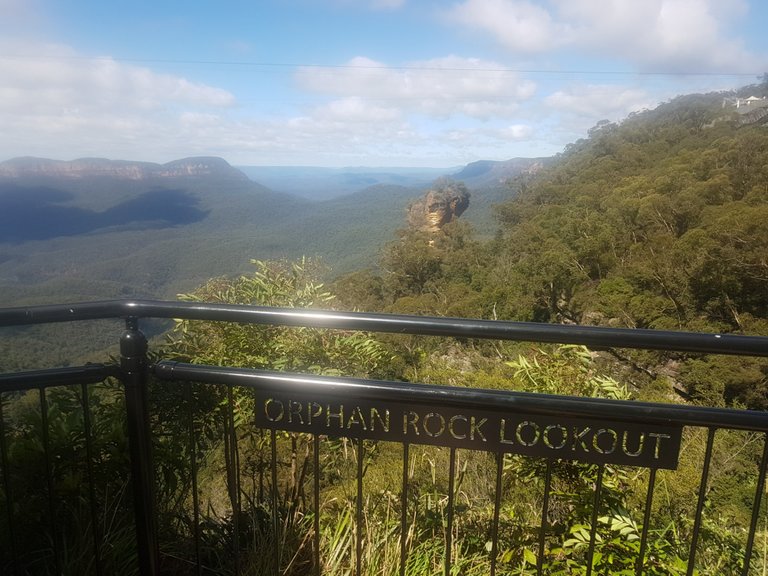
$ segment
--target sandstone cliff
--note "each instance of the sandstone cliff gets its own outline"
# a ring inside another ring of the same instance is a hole
[[[459,217],[465,212],[469,205],[470,194],[466,187],[463,183],[449,180],[439,180],[423,197],[415,201],[408,207],[407,220],[410,227],[435,234],[446,224]]]

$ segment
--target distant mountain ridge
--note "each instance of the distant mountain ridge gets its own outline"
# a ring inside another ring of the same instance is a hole
[[[475,161],[462,167],[437,168],[433,167],[353,167],[337,168],[302,166],[237,166],[240,170],[253,180],[273,190],[287,193],[316,201],[322,201],[355,193],[366,188],[379,185],[424,188],[437,179],[445,176],[465,182],[469,188],[495,188],[504,187],[510,179],[523,175],[532,175],[542,169],[550,158],[514,158],[500,161],[488,160]]]
[[[504,185],[509,179],[524,174],[534,174],[544,167],[549,158],[518,158],[502,161],[483,160],[470,163],[460,169],[417,168],[348,168],[338,169],[314,167],[258,167],[252,166],[234,167],[221,157],[189,157],[162,164],[157,163],[99,158],[83,158],[67,161],[34,157],[19,157],[0,162],[0,178],[8,179],[31,178],[44,178],[72,180],[92,178],[112,178],[125,181],[159,180],[190,177],[212,177],[245,182],[251,180],[273,189],[316,200],[322,200],[350,194],[371,186],[383,185],[423,186],[438,177],[446,175],[465,182],[470,187]]]
[[[483,186],[497,186],[506,184],[509,179],[522,175],[532,175],[542,170],[551,159],[547,157],[537,158],[515,158],[502,161],[482,160],[469,163],[459,171],[451,174],[451,178],[462,181],[470,187]]]
[[[7,178],[37,177],[75,179],[102,177],[139,181],[143,180],[209,176],[246,181],[247,177],[244,173],[231,166],[226,160],[216,157],[190,157],[162,164],[98,158],[85,158],[68,161],[64,161],[32,157],[20,157],[0,162],[0,177]]]
[[[190,289],[209,278],[248,272],[250,259],[292,259],[303,255],[322,258],[337,271],[351,271],[375,261],[377,251],[403,222],[407,201],[421,192],[398,186],[358,189],[353,195],[317,203],[297,196],[274,191],[252,180],[220,158],[188,158],[164,164],[98,159],[63,161],[26,157],[0,162],[0,300],[8,305],[46,302],[54,298],[73,301],[133,296],[167,298]]]
[[[396,230],[406,224],[407,205],[419,198],[438,177],[465,175],[473,198],[464,217],[484,237],[492,237],[496,229],[491,206],[518,193],[514,185],[505,184],[532,166],[531,160],[481,163],[462,168],[297,168],[292,182],[314,188],[319,194],[310,197],[289,193],[287,187],[270,186],[283,176],[273,169],[268,183],[253,179],[221,158],[195,157],[164,163],[86,158],[68,161],[23,157],[0,162],[0,301],[15,305],[50,301],[51,295],[71,301],[133,296],[166,298],[190,289],[209,278],[248,272],[250,259],[292,259],[303,255],[320,258],[334,275],[376,265],[380,249],[394,238]],[[494,186],[479,185],[491,178]]]
[[[302,166],[238,166],[249,178],[273,190],[290,194],[314,201],[323,201],[356,193],[368,187],[381,185],[390,186],[420,187],[428,185],[433,180],[454,170],[449,168],[361,167],[349,167],[341,168]]]

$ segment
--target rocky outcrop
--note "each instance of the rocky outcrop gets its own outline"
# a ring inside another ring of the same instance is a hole
[[[34,177],[78,179],[97,177],[105,177],[137,181],[155,179],[214,176],[240,180],[248,180],[247,176],[230,165],[223,159],[214,157],[193,157],[161,164],[92,158],[87,158],[70,161],[62,161],[29,157],[11,159],[0,164],[0,177],[9,178]]]
[[[427,191],[424,196],[410,205],[408,209],[407,219],[410,227],[416,229],[432,233],[438,232],[444,225],[461,216],[469,206],[470,194],[464,183],[444,180],[437,182],[433,188]]]

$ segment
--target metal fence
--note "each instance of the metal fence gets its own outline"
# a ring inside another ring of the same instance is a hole
[[[328,560],[321,538],[325,491],[344,484],[351,489],[345,537],[348,573],[365,574],[374,531],[366,511],[366,469],[384,445],[391,479],[385,493],[399,517],[386,534],[397,541],[396,574],[413,573],[412,550],[415,508],[420,506],[414,483],[415,454],[427,448],[438,452],[430,471],[446,481],[431,510],[439,512],[434,533],[444,574],[460,573],[457,517],[473,504],[458,486],[470,460],[487,470],[489,493],[487,522],[482,525],[489,574],[513,573],[503,549],[514,538],[527,542],[514,573],[547,574],[546,556],[554,545],[551,521],[560,496],[555,481],[563,462],[582,463],[568,472],[589,474],[589,519],[581,531],[583,574],[597,573],[596,548],[601,539],[599,518],[607,505],[607,478],[628,469],[647,475],[641,501],[642,525],[634,528],[633,574],[654,573],[652,512],[658,503],[660,475],[675,473],[686,436],[704,434],[703,453],[695,455],[698,478],[680,573],[695,574],[709,498],[711,465],[719,436],[738,433],[758,456],[749,472],[748,523],[739,542],[738,565],[723,566],[722,573],[751,574],[766,557],[755,550],[768,455],[768,414],[761,412],[548,395],[395,382],[291,374],[221,366],[202,366],[153,358],[138,325],[141,318],[172,318],[468,338],[576,344],[602,349],[611,347],[768,357],[768,337],[620,329],[156,301],[111,301],[79,304],[0,309],[0,327],[118,318],[125,319],[117,365],[94,365],[0,374],[0,506],[6,518],[1,519],[0,566],[3,574],[120,573],[161,574],[202,573],[324,573]],[[537,471],[535,529],[521,534],[505,514],[505,480],[514,461]],[[201,443],[212,426],[221,431],[221,486],[228,518],[212,528],[214,504],[202,494],[203,470]],[[78,424],[61,432],[68,415],[52,414],[49,399],[60,389],[59,405],[69,406]],[[114,468],[113,477],[127,476],[126,494],[114,494],[100,478]],[[348,455],[335,461],[335,477],[321,481],[333,449]],[[120,414],[126,445],[103,414]],[[63,446],[78,446],[69,465],[62,460]],[[225,556],[226,569],[209,567],[211,556]],[[40,415],[34,426],[18,415],[26,410]],[[203,419],[207,409],[222,415],[215,425]],[[158,407],[153,391],[173,391]],[[168,544],[167,532],[188,536]],[[201,390],[217,391],[203,403]],[[117,539],[131,551],[122,558]],[[110,395],[96,394],[97,386],[107,386]],[[129,516],[122,533],[114,526]],[[252,415],[244,425],[237,419],[245,413]],[[177,454],[163,453],[172,444]]]

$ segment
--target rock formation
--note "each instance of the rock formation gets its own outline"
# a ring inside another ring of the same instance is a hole
[[[410,227],[416,229],[431,233],[436,233],[446,224],[459,217],[465,212],[469,205],[470,194],[464,183],[447,180],[440,180],[421,198],[415,201],[408,207],[407,220]]]

